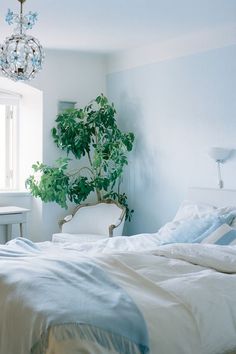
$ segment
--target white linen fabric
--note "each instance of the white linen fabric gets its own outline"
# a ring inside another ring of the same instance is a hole
[[[184,200],[181,204],[173,220],[173,222],[182,222],[183,220],[200,218],[213,215],[218,216],[222,216],[230,213],[236,211],[236,206],[232,206],[218,207],[204,203],[197,203],[193,201],[188,200]],[[236,225],[236,217],[233,221],[233,224]]]
[[[60,233],[54,233],[52,237],[52,242],[58,243],[61,242],[79,243],[92,242],[98,241],[103,239],[107,239],[108,237],[107,235],[89,234],[78,234]]]
[[[149,234],[142,234],[126,237],[128,236],[119,236],[111,238],[102,239],[98,241],[94,242],[85,242],[81,243],[81,239],[79,242],[75,236],[73,242],[66,242],[66,238],[64,243],[53,238],[54,243],[57,243],[60,247],[60,243],[64,249],[69,249],[73,248],[81,252],[85,252],[88,254],[112,253],[117,251],[122,252],[134,252],[142,250],[147,251],[155,250],[163,241],[169,234],[169,230],[163,230],[162,234],[157,233]]]
[[[146,237],[137,237],[133,252],[120,252],[121,239],[116,239],[116,250],[100,246],[103,241],[92,244],[94,248],[89,248],[81,253],[78,244],[60,244],[44,243],[32,246],[42,254],[41,260],[48,257],[62,260],[65,258],[74,260],[92,256],[92,260],[104,269],[110,277],[128,292],[140,309],[146,322],[149,334],[151,354],[217,354],[236,353],[236,246],[221,246],[197,244],[176,244],[157,247],[151,251],[145,251],[144,244]],[[16,321],[16,316],[22,316],[22,313],[17,313],[17,295],[15,306],[10,310],[5,306],[0,318],[1,333],[0,354],[29,354],[22,343],[28,343],[29,334],[22,326],[22,321]],[[70,329],[65,326],[59,326],[50,332],[47,353],[66,354],[84,353],[91,354],[115,354],[117,353],[102,350],[96,345],[83,340],[75,333],[69,340],[59,341],[63,333]],[[23,251],[25,246],[18,240],[10,244],[13,250]],[[6,262],[4,286],[6,291],[8,281],[7,266]],[[41,327],[40,318],[33,329],[40,333]],[[7,350],[10,341],[15,344],[15,350]],[[0,291],[1,306],[4,302],[4,292]],[[149,247],[154,244],[151,235]],[[9,327],[14,335],[9,337]],[[31,318],[33,322],[33,314],[27,313]],[[27,289],[25,289],[25,297],[27,300]],[[40,307],[44,304],[35,304]],[[6,332],[6,336],[1,335]]]
[[[191,218],[199,218],[216,212],[217,208],[214,206],[204,203],[198,203],[188,200],[184,200],[181,204],[173,220],[174,221],[178,221]]]

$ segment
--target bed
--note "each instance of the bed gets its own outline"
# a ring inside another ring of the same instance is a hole
[[[117,238],[84,244],[69,243],[57,244],[47,243],[35,244],[25,239],[17,239],[0,248],[1,267],[0,272],[0,354],[73,354],[77,353],[98,354],[136,354],[141,353],[164,354],[213,354],[236,353],[236,243],[234,237],[235,207],[228,207],[236,198],[236,192],[205,191],[203,201],[221,208],[199,202],[183,204],[172,222],[166,225],[156,234],[137,235],[130,238]],[[209,193],[214,197],[212,202]]]

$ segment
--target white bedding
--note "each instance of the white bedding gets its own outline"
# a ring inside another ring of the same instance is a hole
[[[97,258],[109,272],[130,294],[141,309],[148,326],[151,342],[151,354],[213,354],[236,353],[236,247],[193,244],[175,244],[160,247],[151,252],[127,253],[104,255]],[[117,249],[119,241],[115,242]],[[94,243],[93,253],[96,246]]]
[[[42,253],[61,258],[66,257],[76,258],[90,257],[107,271],[112,278],[128,292],[140,309],[145,319],[148,329],[150,340],[150,349],[152,354],[213,354],[236,353],[236,247],[203,245],[197,244],[183,244],[154,247],[153,236],[147,241],[147,237],[137,237],[135,242],[125,240],[126,244],[130,249],[132,244],[133,250],[125,253],[120,252],[123,248],[122,240],[116,239],[112,244],[112,250],[101,241],[92,245],[90,249],[84,244],[82,254],[78,250],[81,246],[74,244],[54,245],[50,243],[45,243],[38,246]],[[59,331],[66,331],[66,325],[55,329],[50,333],[48,353],[65,354],[85,353],[90,354],[108,354],[104,349],[94,344],[83,341],[75,337],[63,342],[57,341]],[[3,351],[1,340],[0,345],[0,354],[27,354],[26,350],[11,352]],[[148,245],[151,251],[140,251],[141,244],[150,241]],[[13,320],[11,329],[18,341],[17,335],[18,331]],[[4,316],[1,316],[0,321],[4,321]],[[23,335],[27,338],[27,334],[22,331]],[[7,347],[7,339],[5,338],[4,342]]]
[[[150,241],[149,248],[151,249],[155,241],[151,235],[145,237],[136,236],[134,244],[131,239],[125,238],[126,245],[133,251],[125,252],[120,252],[124,246],[124,239],[117,238],[110,242],[110,247],[104,247],[104,242],[93,243],[86,254],[105,269],[114,280],[128,292],[140,309],[145,319],[148,329],[150,340],[151,354],[213,354],[236,353],[236,247],[193,244],[176,244],[158,247],[157,246],[150,251],[139,252],[142,244]],[[56,328],[50,332],[49,345],[47,353],[66,354],[84,353],[97,354],[105,354],[110,353],[97,345],[83,341],[76,337],[62,342],[57,340],[58,331],[66,331],[66,326]],[[42,243],[39,247],[43,253],[62,257],[85,257],[87,245],[83,245],[83,254],[78,251],[81,246],[74,244],[54,245],[50,243]],[[24,350],[8,354],[28,354]],[[4,350],[0,354],[6,354]],[[17,333],[17,327],[14,332]]]

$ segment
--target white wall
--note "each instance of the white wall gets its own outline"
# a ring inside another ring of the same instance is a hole
[[[118,109],[120,125],[123,129],[134,131],[136,135],[136,145],[126,172],[123,189],[128,192],[130,206],[136,210],[132,223],[128,225],[127,233],[131,234],[148,231],[155,231],[165,222],[171,218],[189,186],[215,187],[217,182],[215,165],[206,154],[207,147],[216,146],[235,148],[235,118],[236,46],[223,46],[230,43],[232,38],[226,33],[219,43],[210,36],[202,49],[198,38],[195,48],[189,38],[186,43],[191,44],[190,50],[182,44],[182,52],[175,43],[176,52],[169,43],[164,54],[157,50],[149,50],[150,58],[142,48],[135,52],[123,55],[111,56],[108,62],[107,91]],[[102,55],[87,54],[61,51],[47,51],[44,69],[30,85],[42,90],[44,104],[42,133],[43,139],[42,161],[52,164],[60,154],[53,142],[50,132],[56,118],[58,100],[78,101],[79,105],[83,105],[100,93],[106,93],[106,61]],[[57,221],[67,213],[54,203],[40,205],[33,199],[32,208],[35,212],[31,219],[38,229],[33,231],[30,237],[35,240],[49,240],[52,233],[58,231]],[[224,166],[223,173],[226,188],[236,188],[236,181],[234,177],[236,160],[233,155],[230,161]]]
[[[43,155],[42,142],[42,132],[43,114],[42,110],[43,104],[41,91],[28,85],[21,83],[16,83],[6,78],[0,77],[0,88],[8,92],[12,92],[16,93],[21,97],[20,102],[20,112],[17,123],[19,127],[18,132],[18,144],[19,142],[18,157],[19,161],[18,166],[19,179],[18,184],[19,189],[21,192],[25,190],[25,181],[31,170],[31,165],[37,160],[42,160]],[[28,223],[27,227],[24,231],[24,236],[28,236],[34,240],[41,234],[40,230],[42,223],[42,205],[41,201],[32,199],[31,196],[24,193],[8,193],[0,192],[0,205],[12,205],[27,208],[31,210],[28,216]],[[6,237],[6,228],[2,226],[0,228],[0,242],[4,242]],[[16,237],[20,235],[19,227],[13,227],[13,236]]]
[[[117,56],[114,63],[114,55],[110,58],[109,67],[110,74],[107,76],[108,94],[119,110],[119,121],[122,129],[134,131],[136,138],[136,144],[134,152],[131,156],[123,187],[128,193],[130,206],[135,209],[133,221],[128,225],[127,233],[131,234],[145,232],[154,232],[163,224],[172,218],[179,204],[183,198],[189,186],[210,187],[217,187],[217,179],[215,163],[207,156],[207,148],[214,146],[236,148],[235,132],[236,128],[236,45],[226,46],[216,49],[211,48],[197,49],[189,53],[183,45],[184,52],[160,57],[155,63],[144,56],[148,62],[140,61],[142,50],[140,49],[138,58],[131,53]],[[236,188],[236,180],[235,176],[236,164],[235,153],[223,167],[223,176],[226,188]]]
[[[105,73],[106,66],[103,55],[91,54],[87,54],[76,52],[47,50],[43,69],[34,81],[27,83],[31,86],[28,91],[31,92],[32,87],[36,87],[35,93],[42,91],[43,97],[43,120],[39,117],[42,112],[40,105],[35,100],[31,100],[24,90],[23,95],[23,101],[28,105],[22,105],[28,112],[24,111],[22,115],[24,119],[22,123],[21,129],[25,134],[25,140],[21,141],[20,149],[24,156],[27,149],[30,158],[21,162],[21,185],[29,174],[32,163],[38,160],[46,163],[51,164],[62,154],[56,147],[51,137],[51,129],[55,123],[56,116],[58,112],[58,100],[78,102],[79,105],[85,105],[92,99],[102,92],[106,94]],[[14,205],[31,208],[31,213],[29,217],[28,237],[35,241],[50,240],[53,233],[58,231],[58,220],[67,213],[66,211],[54,203],[44,204],[38,199],[31,198],[24,195],[12,195],[0,194],[0,205]],[[0,227],[0,241],[4,239],[3,231],[3,227]],[[27,85],[17,83],[18,87],[24,86],[27,90]],[[14,235],[18,236],[18,231],[15,227]],[[10,91],[15,91],[15,83],[11,82],[14,87]]]
[[[105,71],[106,69],[104,56],[95,54],[87,54],[76,52],[51,50],[47,50],[43,69],[39,75],[29,84],[43,91],[44,108],[43,117],[43,162],[51,164],[62,154],[56,147],[51,136],[51,128],[55,125],[55,121],[58,110],[58,100],[69,101],[75,101],[81,106],[86,104],[92,99],[102,92],[106,93]],[[66,215],[67,212],[54,203],[43,204],[42,230],[36,239],[40,240],[49,240],[54,232],[58,232],[58,220]]]

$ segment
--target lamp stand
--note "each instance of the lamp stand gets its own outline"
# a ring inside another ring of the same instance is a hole
[[[219,160],[217,160],[216,163],[217,163],[217,167],[218,181],[218,185],[220,189],[223,189],[224,185],[224,183],[222,179],[221,170],[221,163],[223,163]]]

